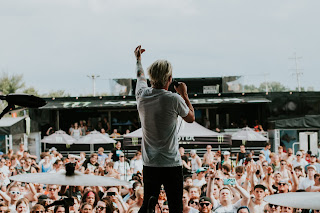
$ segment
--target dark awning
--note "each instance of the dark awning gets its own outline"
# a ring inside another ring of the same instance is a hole
[[[24,117],[11,118],[9,117],[5,117],[1,119],[0,120],[0,135],[5,135],[16,134],[25,133],[25,121]]]
[[[320,115],[308,115],[306,116],[297,118],[285,119],[273,121],[275,122],[275,128],[278,129],[298,129],[311,128],[315,128],[320,129]]]
[[[136,101],[133,97],[129,100],[125,98],[122,100],[120,99],[116,100],[112,100],[100,99],[96,97],[86,98],[85,99],[79,98],[78,99],[74,98],[54,99],[55,100],[50,99],[46,99],[47,103],[46,105],[39,109],[64,109],[87,108],[119,108],[136,107]],[[230,98],[224,97],[218,97],[216,98],[194,98],[190,99],[191,103],[195,106],[200,105],[225,104],[233,104],[238,103],[236,104],[263,103],[267,103],[272,102],[266,98],[254,97],[228,97]]]

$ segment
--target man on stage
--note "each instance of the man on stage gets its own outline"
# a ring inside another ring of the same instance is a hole
[[[148,69],[148,73],[152,87],[148,87],[147,82],[141,63],[141,55],[145,50],[138,46],[135,50],[135,54],[137,61],[137,79],[136,92],[137,106],[141,122],[143,135],[141,148],[143,161],[144,201],[139,213],[146,213],[149,200],[152,195],[157,200],[159,193],[161,184],[163,184],[167,195],[170,212],[181,213],[183,208],[182,203],[183,186],[182,165],[179,149],[177,131],[180,125],[176,117],[181,116],[187,122],[191,123],[195,120],[194,111],[187,94],[187,86],[183,83],[179,83],[175,89],[178,94],[172,93],[167,90],[172,81],[172,66],[167,60],[156,60]]]

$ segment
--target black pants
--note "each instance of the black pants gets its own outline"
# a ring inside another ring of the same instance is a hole
[[[175,213],[182,213],[183,209],[182,201],[183,191],[183,183],[182,166],[176,167],[151,167],[143,166],[143,171],[144,193],[144,199],[143,204],[138,213],[147,213],[148,202],[151,196],[154,196],[158,200],[161,185],[163,184],[168,199],[169,211]],[[154,206],[151,207],[154,209]]]

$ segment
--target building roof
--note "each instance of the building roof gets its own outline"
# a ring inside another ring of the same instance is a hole
[[[46,105],[39,109],[63,109],[86,108],[126,108],[131,107],[136,108],[136,102],[135,97],[131,96],[119,98],[109,97],[110,98],[102,97],[91,97],[79,98],[75,97],[50,99],[46,99],[47,103]],[[224,104],[232,104],[236,103],[240,104],[257,103],[267,103],[272,102],[265,97],[258,97],[242,96],[240,97],[207,97],[191,98],[190,100],[193,105],[197,106],[201,105]]]

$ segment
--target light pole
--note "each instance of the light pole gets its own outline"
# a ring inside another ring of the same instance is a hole
[[[93,96],[95,96],[95,82],[96,78],[100,77],[100,75],[96,75],[92,74],[94,75],[89,76],[91,75],[87,75],[87,77],[91,78],[93,83]]]

